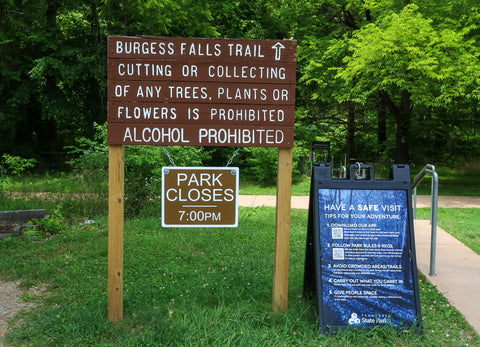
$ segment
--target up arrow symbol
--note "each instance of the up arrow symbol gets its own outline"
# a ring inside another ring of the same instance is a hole
[[[276,44],[271,47],[274,49],[275,49],[275,60],[280,60],[281,58],[281,52],[285,47],[284,45],[279,42],[276,43]]]

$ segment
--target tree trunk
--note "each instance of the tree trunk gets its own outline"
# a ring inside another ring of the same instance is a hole
[[[393,115],[396,122],[396,142],[395,163],[408,163],[409,158],[408,153],[408,137],[412,108],[411,93],[407,90],[402,91],[400,106],[397,106],[386,92],[381,92],[380,94],[383,101]]]
[[[43,142],[48,145],[48,151],[45,155],[45,159],[50,162],[53,161],[57,162],[58,158],[55,156],[58,151],[58,133],[57,124],[53,115],[49,114],[48,107],[46,113],[44,108],[44,116],[42,131]],[[47,30],[48,31],[52,40],[56,40],[57,29],[57,25],[56,21],[60,0],[47,0],[48,5],[46,10]],[[44,97],[51,99],[47,103],[51,102],[51,100],[55,100],[55,95],[59,92],[57,86],[57,77],[51,73],[46,76],[46,85],[44,95]],[[48,50],[45,54],[49,54]]]
[[[380,102],[378,107],[377,130],[377,138],[378,154],[380,155],[384,153],[386,147],[387,135],[387,117],[385,105],[381,102]]]
[[[348,109],[347,130],[347,142],[346,149],[347,163],[349,162],[351,157],[354,153],[355,147],[355,134],[356,130],[355,121],[355,104],[351,102],[347,105]]]
[[[60,0],[48,0],[47,13],[46,11],[47,22],[49,27],[53,29],[56,29],[56,21],[57,13],[60,2]]]
[[[397,128],[396,135],[396,163],[408,163],[409,156],[408,155],[409,146],[408,145],[408,138],[409,132],[412,107],[411,97],[409,92],[405,90],[402,94],[401,106],[398,112],[395,116]]]

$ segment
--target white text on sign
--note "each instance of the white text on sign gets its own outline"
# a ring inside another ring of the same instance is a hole
[[[163,167],[162,172],[162,225],[166,227],[175,226],[183,226],[187,227],[198,226],[223,226],[236,227],[238,223],[238,168],[226,168],[178,167]]]

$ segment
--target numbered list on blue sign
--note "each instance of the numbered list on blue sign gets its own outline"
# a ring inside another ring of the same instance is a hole
[[[337,326],[341,325],[362,326],[384,325],[395,326],[402,326],[414,323],[416,318],[413,273],[410,257],[408,231],[407,191],[399,190],[361,190],[339,189],[319,189],[319,220],[321,249],[322,291],[325,325]]]

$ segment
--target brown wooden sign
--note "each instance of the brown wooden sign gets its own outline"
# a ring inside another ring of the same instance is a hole
[[[163,167],[162,172],[162,227],[238,227],[238,196],[239,170],[235,167],[220,168],[216,167]]]
[[[192,105],[187,103],[135,102],[122,101],[122,102],[108,102],[109,113],[108,122],[114,123],[171,124],[192,124],[192,122],[200,124],[219,124],[240,125],[283,126],[288,126],[293,127],[295,119],[295,107],[278,105],[266,107],[262,105],[216,104],[215,105],[205,104]]]
[[[108,98],[109,144],[197,145],[223,146],[276,147],[292,148],[294,141],[293,131],[295,112],[296,41],[278,40],[195,39],[187,38],[144,37],[108,37],[108,73],[109,79]]]
[[[208,60],[234,60],[268,62],[287,62],[296,63],[296,41],[286,40],[262,40],[228,39],[188,38],[154,37],[148,36],[126,37],[114,37],[112,36],[108,38],[108,58],[136,58],[147,59],[151,58],[156,59],[160,58],[173,60],[178,59],[182,60],[191,59],[197,60],[200,58]]]
[[[182,81],[211,81],[234,82],[281,83],[295,83],[296,78],[295,63],[276,63],[273,65],[267,64],[236,62],[228,63],[230,62],[221,63],[210,61],[205,62],[187,61],[160,61],[153,59],[136,60],[128,59],[110,59],[108,65],[108,80],[139,80]]]
[[[237,147],[241,146],[256,147],[284,147],[288,148],[293,147],[294,133],[293,128],[285,127],[271,126],[267,128],[250,126],[236,126],[232,127],[189,125],[183,124],[179,126],[171,125],[154,125],[136,124],[132,125],[123,123],[109,123],[109,144],[146,145],[166,145],[189,146],[226,146]]]
[[[248,84],[244,83],[234,84],[228,84],[201,82],[162,82],[140,81],[117,82],[113,81],[109,83],[108,99],[111,101],[135,101],[158,102],[206,103],[211,103],[216,104],[220,103],[247,104],[282,105],[294,105],[295,99],[295,85],[289,85],[283,86],[268,84]]]
[[[278,147],[277,202],[273,294],[273,311],[286,311],[288,298],[291,186],[293,147],[296,56],[296,42],[284,40],[199,39],[155,37],[108,37],[108,47],[109,193],[108,282],[108,316],[111,321],[123,320],[123,286],[124,166],[124,144],[232,146]],[[213,170],[223,169],[228,171],[175,172],[176,167],[165,170],[162,179],[163,186],[162,222],[166,226],[191,226],[195,222],[205,226],[236,226],[238,218],[238,168],[209,168]]]

